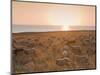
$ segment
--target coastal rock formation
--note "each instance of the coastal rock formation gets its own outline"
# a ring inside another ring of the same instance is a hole
[[[96,67],[96,42],[95,31],[68,31],[62,32],[58,31],[60,32],[36,32],[28,33],[30,32],[22,33],[13,33],[12,45],[12,72],[15,73],[19,73],[36,72],[40,72],[55,71],[72,70],[89,69],[95,69]]]

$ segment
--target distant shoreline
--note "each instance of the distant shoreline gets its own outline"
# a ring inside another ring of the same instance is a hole
[[[49,26],[43,25],[39,26],[39,25],[30,26],[20,25],[14,25],[16,26],[12,26],[12,32],[14,33],[27,32],[51,32],[55,31],[53,32],[60,31],[74,31],[87,30],[96,30],[96,26],[72,26],[65,28],[66,26],[65,27],[61,26],[54,26],[50,25],[52,26],[48,25]]]
[[[97,31],[95,30],[69,30],[65,31],[52,31],[40,32],[12,32],[13,34],[20,33],[50,33],[63,32],[74,32],[85,31],[83,32],[92,31]]]

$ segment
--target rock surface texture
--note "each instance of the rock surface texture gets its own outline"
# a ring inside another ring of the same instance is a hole
[[[60,32],[35,32],[17,33],[13,33],[12,42],[12,71],[13,73],[17,73],[38,72],[58,71],[71,70],[91,69],[95,69],[96,67],[96,42],[95,31],[66,31],[62,32],[58,31]]]

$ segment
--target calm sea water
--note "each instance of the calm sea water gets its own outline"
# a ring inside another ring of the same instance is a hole
[[[33,25],[35,26],[29,25],[30,26],[26,25],[12,25],[12,31],[13,33],[26,32],[42,32],[55,31],[65,31],[61,28],[64,28],[61,26],[52,26],[50,25],[51,26],[47,25],[49,26],[43,25],[38,26],[40,25]],[[69,31],[74,30],[95,30],[95,26],[70,26],[69,29]]]

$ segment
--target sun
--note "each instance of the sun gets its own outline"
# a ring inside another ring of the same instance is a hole
[[[70,30],[68,26],[66,25],[67,26],[62,26],[62,30],[61,28],[62,31],[66,31]]]

